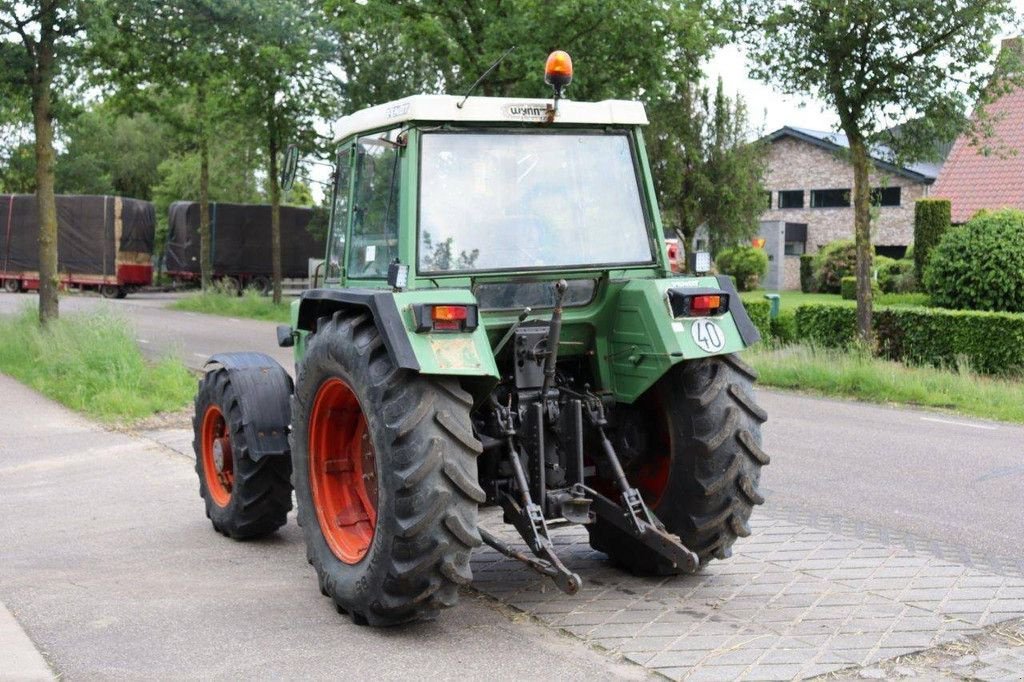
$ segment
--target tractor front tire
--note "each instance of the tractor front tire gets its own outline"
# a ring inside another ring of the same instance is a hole
[[[435,618],[440,608],[455,605],[459,586],[471,582],[470,553],[482,542],[477,528],[478,506],[486,498],[477,481],[477,458],[483,448],[473,434],[470,418],[472,399],[453,378],[429,377],[396,368],[369,312],[341,311],[321,320],[300,366],[292,407],[293,480],[309,561],[317,572],[321,591],[358,624],[385,626]]]
[[[196,455],[196,469],[200,484],[199,492],[205,503],[206,514],[217,531],[231,538],[242,540],[266,536],[285,524],[292,502],[290,480],[290,461],[287,457],[265,456],[255,462],[250,456],[243,427],[247,419],[227,368],[220,368],[208,372],[201,378],[195,402],[193,447]]]
[[[627,478],[638,487],[657,518],[688,547],[698,555],[701,567],[714,558],[727,559],[736,540],[750,534],[748,523],[754,507],[765,501],[758,488],[762,467],[769,463],[769,457],[761,448],[761,425],[767,417],[751,395],[756,372],[733,354],[683,362],[672,368],[640,403],[651,418],[648,428],[654,434],[647,446],[648,451],[626,465]],[[591,547],[607,554],[613,562],[640,575],[670,575],[681,571],[654,551],[599,518],[589,526]]]

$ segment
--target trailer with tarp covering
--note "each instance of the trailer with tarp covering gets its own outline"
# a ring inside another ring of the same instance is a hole
[[[151,283],[156,217],[154,205],[150,202],[114,196],[74,195],[57,195],[56,200],[58,227],[58,272],[60,285],[98,289],[104,296],[121,298],[137,288]],[[0,282],[7,292],[39,289],[39,222],[36,195],[0,195]]]
[[[265,294],[270,290],[272,278],[271,206],[213,202],[209,204],[210,219],[212,278],[231,288],[253,288]],[[200,211],[198,202],[173,202],[169,208],[169,229],[164,266],[168,275],[180,282],[198,281],[200,277]],[[283,205],[280,209],[282,278],[307,278],[310,258],[322,258],[325,250],[325,240],[312,234],[307,228],[313,217],[313,210]]]

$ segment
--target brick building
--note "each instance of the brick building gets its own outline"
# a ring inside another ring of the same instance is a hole
[[[848,158],[846,137],[840,133],[818,131],[786,126],[765,137],[769,145],[766,185],[770,195],[765,200],[768,207],[762,217],[762,232],[771,260],[765,287],[773,289],[799,289],[799,254],[814,252],[831,241],[853,238],[854,216],[852,205],[853,167]],[[870,177],[878,213],[872,222],[872,237],[878,253],[900,258],[913,239],[914,200],[928,195],[941,167],[941,163],[918,163],[906,166],[896,165],[888,161],[893,157],[886,147],[876,147],[872,151],[874,166]]]

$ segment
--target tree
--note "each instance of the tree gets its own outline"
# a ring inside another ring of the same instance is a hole
[[[53,85],[66,61],[68,42],[82,30],[79,4],[74,0],[37,0],[33,2],[18,0],[0,0],[0,66],[0,95],[27,99],[30,103],[35,145],[35,176],[39,229],[39,319],[44,325],[57,318],[59,313],[58,287],[57,224],[55,189],[55,154],[53,142],[54,94]]]
[[[174,0],[158,3],[143,3],[136,0],[93,0],[101,19],[92,35],[93,55],[104,68],[103,77],[116,85],[117,97],[126,109],[159,115],[191,142],[199,157],[200,249],[201,282],[204,289],[210,287],[212,270],[209,201],[209,172],[212,123],[224,103],[217,95],[223,87],[223,75],[240,67],[225,47],[225,35],[230,27],[238,23],[244,3],[213,0]]]
[[[717,15],[706,0],[667,3],[651,0],[617,3],[571,0],[550,3],[545,0],[482,0],[476,3],[459,0],[368,0],[364,4],[341,0],[325,0],[346,48],[341,55],[349,111],[419,92],[463,93],[511,46],[517,47],[480,86],[479,93],[487,96],[546,97],[551,93],[540,75],[544,58],[553,49],[568,50],[577,68],[569,95],[577,100],[652,97],[683,74],[696,77],[698,65],[719,39]]]
[[[230,85],[236,96],[231,98],[233,109],[242,120],[250,120],[259,131],[267,163],[266,183],[271,205],[271,257],[273,280],[273,302],[280,303],[282,295],[281,233],[280,214],[281,198],[279,157],[287,141],[301,142],[306,150],[315,147],[314,121],[318,117],[327,117],[337,112],[339,105],[339,83],[329,75],[338,50],[323,29],[325,21],[317,3],[310,0],[260,0],[250,4],[246,19],[235,27],[237,36],[234,47],[239,67]]]
[[[785,94],[811,94],[835,110],[847,139],[854,172],[854,232],[857,250],[857,326],[862,341],[872,343],[871,243],[870,234],[870,151],[874,144],[885,142],[893,148],[895,162],[925,159],[937,140],[951,140],[969,124],[966,115],[970,101],[995,94],[999,88],[988,82],[986,69],[991,63],[993,38],[1013,15],[1012,0],[755,0],[748,7],[747,39],[754,77],[773,83]],[[902,123],[898,137],[886,132],[896,123]]]
[[[118,114],[110,103],[102,102],[85,111],[64,125],[61,137],[65,140],[64,149],[58,157],[56,185],[58,192],[76,194],[117,194],[145,200],[152,200],[152,190],[159,180],[158,168],[173,152],[173,130],[160,119],[145,113],[130,116]]]
[[[648,150],[664,224],[678,234],[685,243],[690,243],[698,227],[704,223],[708,226],[713,254],[747,240],[756,234],[765,205],[763,181],[766,168],[766,150],[763,144],[749,141],[749,127],[745,104],[740,96],[733,99],[726,96],[720,78],[712,101],[707,89],[683,82],[673,93],[652,102],[650,109],[651,125],[647,132]]]

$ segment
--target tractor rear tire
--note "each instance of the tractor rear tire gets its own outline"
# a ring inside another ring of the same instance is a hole
[[[648,451],[625,466],[628,479],[638,487],[657,518],[688,547],[698,554],[701,567],[713,558],[728,559],[735,541],[750,534],[748,523],[754,507],[765,501],[758,488],[762,467],[769,463],[769,457],[761,448],[761,425],[767,417],[751,395],[756,372],[733,354],[683,362],[675,366],[652,388],[645,404],[662,424],[652,424],[652,430],[663,434],[648,445]],[[645,545],[600,519],[589,527],[591,547],[607,554],[613,562],[635,573],[645,575],[671,575],[681,571]]]
[[[292,505],[290,479],[290,459],[280,456],[265,456],[256,461],[250,458],[243,426],[246,420],[239,397],[227,369],[221,368],[206,373],[201,379],[195,402],[193,447],[196,455],[196,469],[200,484],[199,492],[205,503],[206,514],[218,532],[235,539],[252,539],[268,535],[284,525]]]
[[[477,458],[483,448],[473,434],[470,412],[473,400],[454,378],[431,377],[396,368],[369,312],[340,311],[321,319],[300,366],[292,406],[293,482],[309,560],[317,572],[321,591],[358,624],[385,626],[435,618],[441,608],[455,605],[459,586],[471,582],[470,553],[482,542],[477,528],[478,506],[486,498],[477,481]]]

